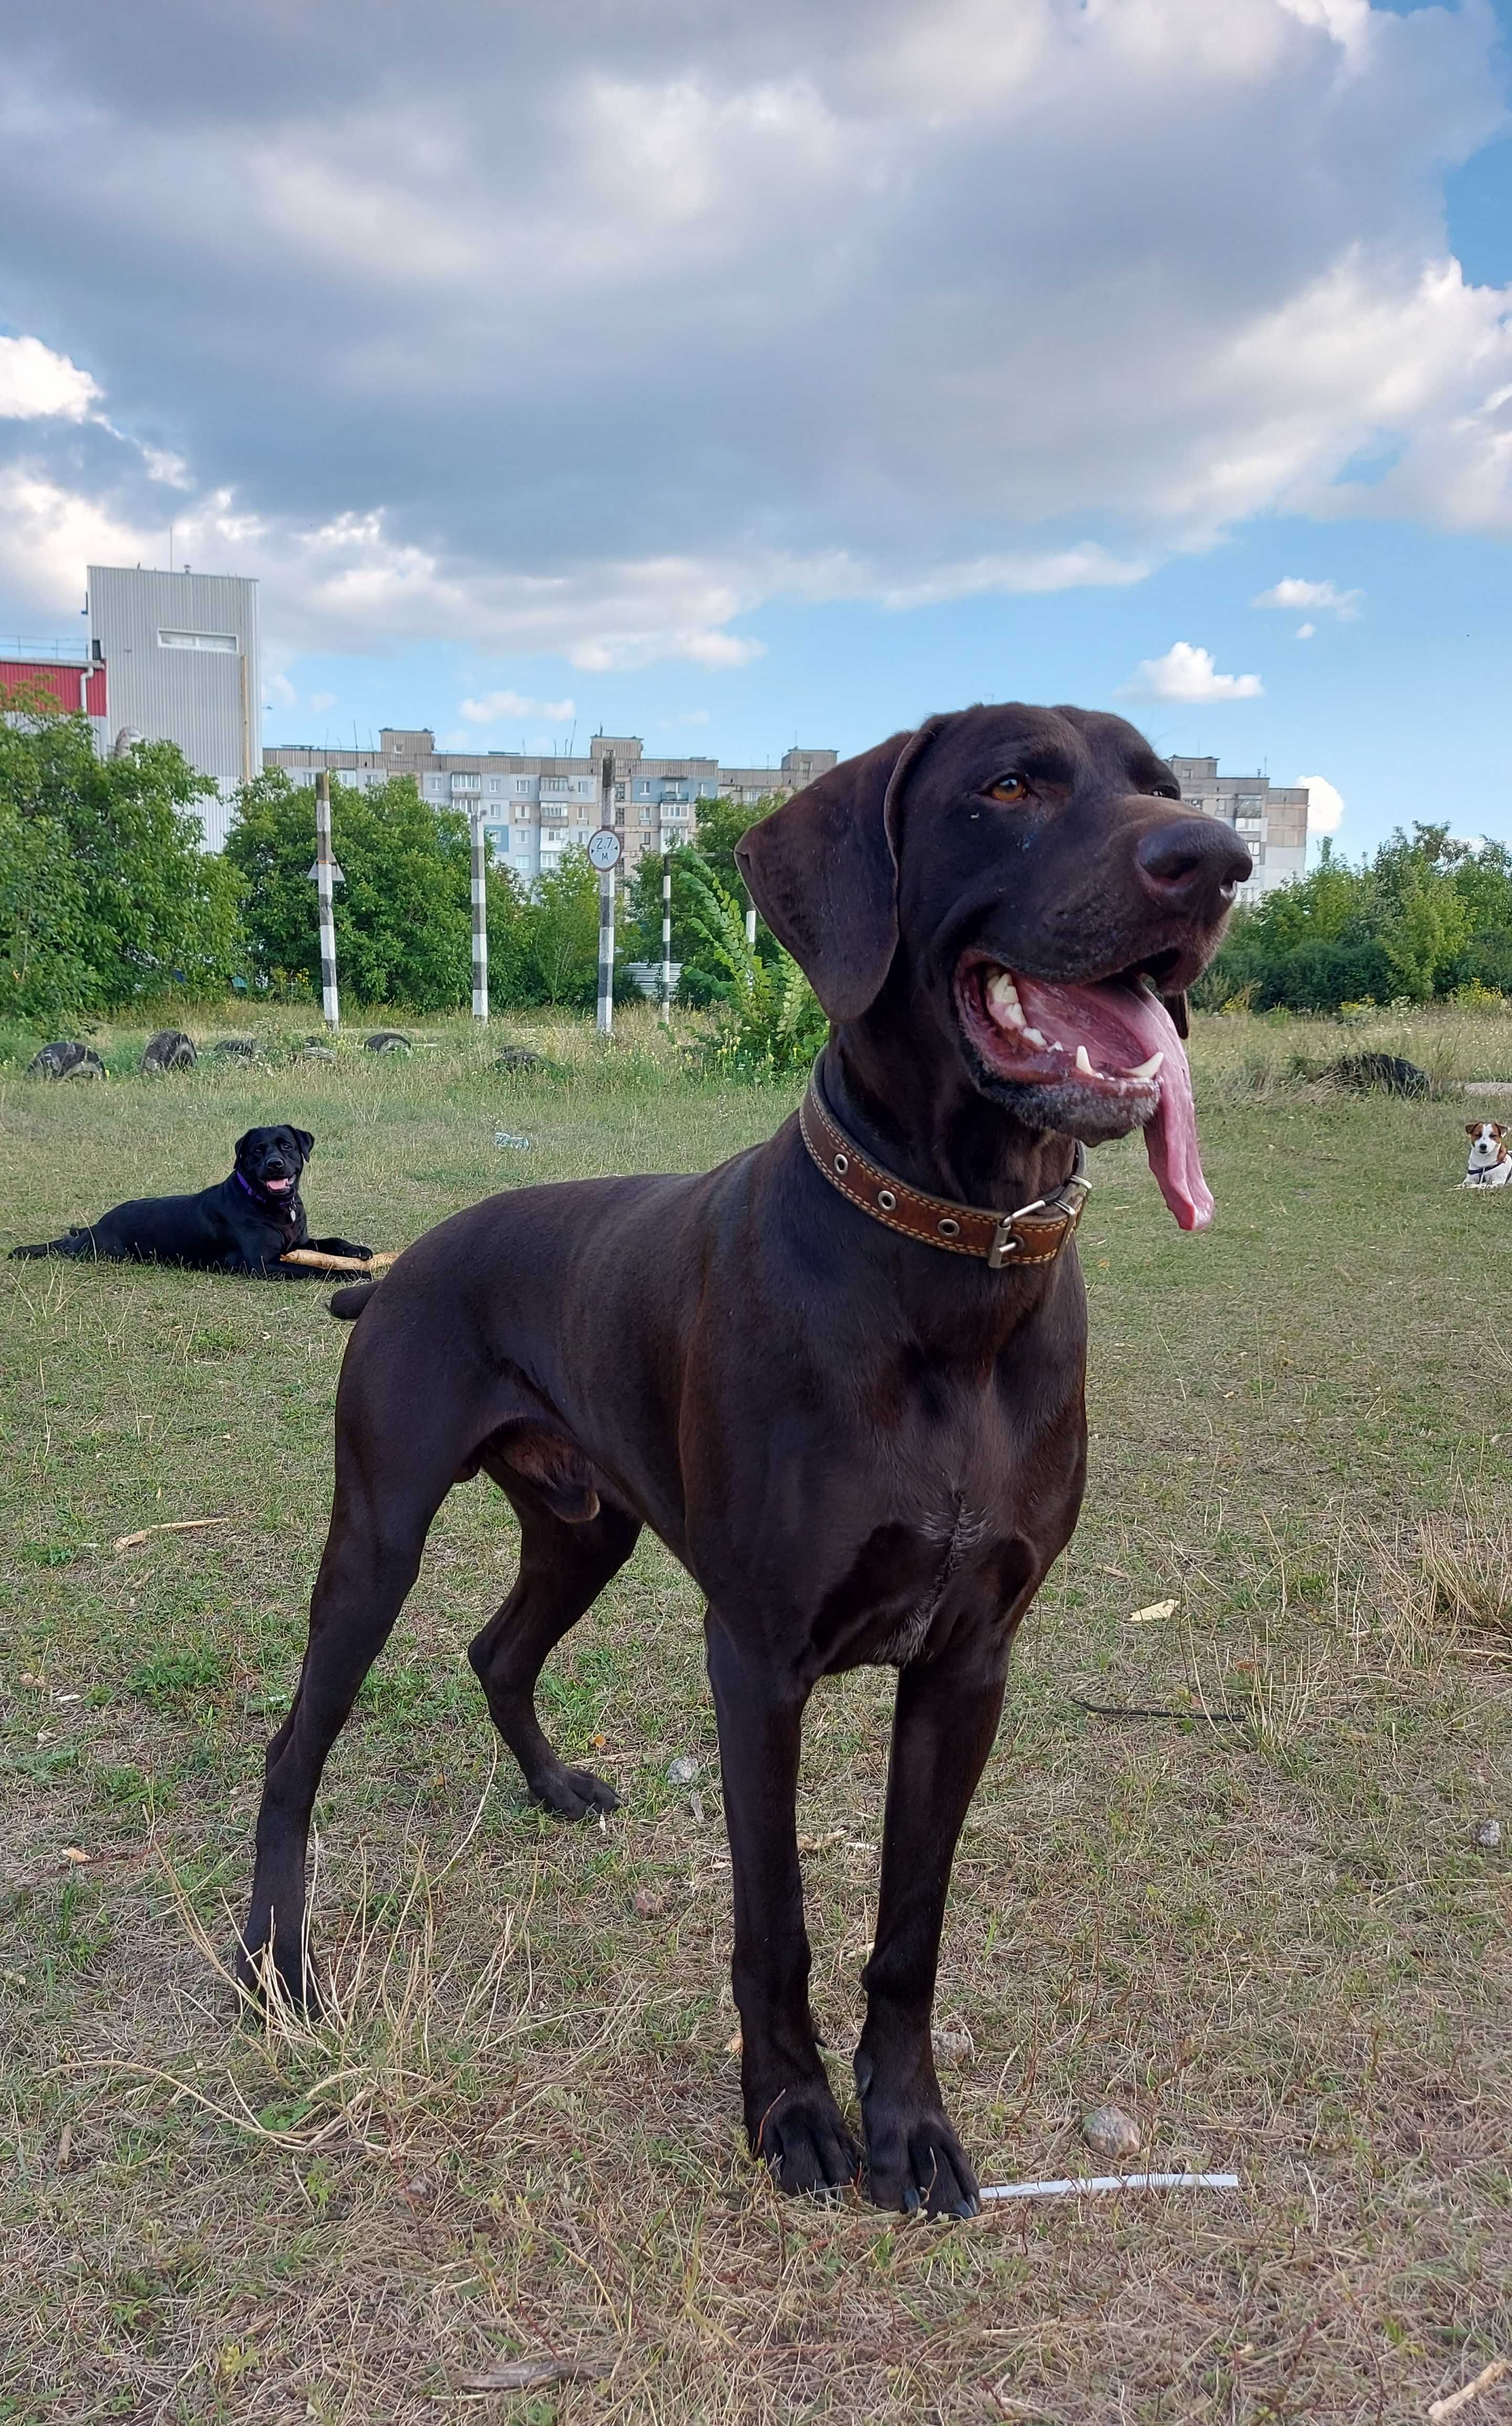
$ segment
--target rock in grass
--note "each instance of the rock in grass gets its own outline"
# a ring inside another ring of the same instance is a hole
[[[1500,1822],[1493,1818],[1483,1821],[1477,1826],[1475,1842],[1482,1850],[1497,1850],[1502,1841],[1502,1830]]]
[[[312,1040],[304,1047],[300,1058],[318,1059],[327,1062],[335,1062],[338,1058],[336,1051],[327,1044]]]
[[[1109,2159],[1119,2160],[1137,2155],[1141,2145],[1140,2133],[1135,2120],[1125,2111],[1111,2105],[1094,2109],[1083,2119],[1082,2131],[1086,2143],[1095,2155]]]
[[[243,1038],[229,1038],[217,1041],[213,1049],[216,1056],[222,1059],[250,1060],[259,1058],[260,1047],[256,1039]]]
[[[141,1058],[140,1068],[143,1074],[158,1074],[193,1066],[198,1058],[196,1047],[188,1034],[179,1030],[163,1030],[155,1033],[149,1039]]]
[[[408,1053],[412,1050],[411,1039],[401,1031],[383,1030],[375,1032],[364,1040],[364,1049],[375,1054]]]
[[[496,1065],[500,1070],[518,1075],[548,1070],[553,1066],[546,1058],[526,1047],[507,1044],[496,1057]]]
[[[679,1755],[668,1764],[666,1773],[668,1782],[676,1787],[688,1786],[700,1775],[700,1764],[697,1757],[690,1755]]]
[[[104,1063],[93,1050],[78,1041],[64,1040],[51,1043],[41,1048],[27,1066],[26,1075],[55,1080],[78,1077],[104,1078],[106,1075]]]

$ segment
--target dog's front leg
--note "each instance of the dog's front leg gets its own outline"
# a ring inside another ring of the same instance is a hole
[[[867,2017],[855,2061],[865,2133],[868,2191],[877,2205],[912,2211],[924,2204],[930,2214],[972,2215],[979,2207],[978,2181],[945,2114],[934,2065],[931,2020],[940,1943],[952,1863],[960,1827],[996,1734],[1004,1698],[1007,1653],[974,1643],[960,1653],[900,1672],[887,1795],[878,1918],[873,1952],[862,1976],[868,2000]]]
[[[752,2153],[767,2159],[784,2191],[823,2195],[855,2180],[861,2151],[841,2118],[814,2038],[808,1996],[811,1952],[806,1933],[796,1824],[796,1798],[806,1689],[774,1672],[767,1655],[746,1658],[726,1625],[711,1609],[706,1625],[709,1671],[716,1710],[724,1803],[732,1860],[734,1921],[732,1983],[742,2028],[742,2081],[745,2120]]]

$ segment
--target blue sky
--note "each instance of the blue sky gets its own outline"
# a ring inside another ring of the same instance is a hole
[[[75,40],[40,15],[13,40],[0,107],[0,213],[17,235],[0,279],[0,634],[75,629],[85,560],[184,559],[263,581],[268,740],[362,739],[381,722],[428,723],[454,745],[557,747],[600,728],[641,733],[650,749],[762,763],[796,739],[853,751],[940,706],[1012,696],[1124,706],[1162,747],[1335,786],[1348,849],[1419,816],[1512,839],[1507,670],[1512,652],[1512,145],[1507,110],[1512,0],[1418,8],[1307,0],[833,0],[674,13],[622,0],[481,20],[467,0],[394,12],[381,38],[355,46],[334,0],[223,24],[187,0],[144,0],[128,15],[89,4]]]

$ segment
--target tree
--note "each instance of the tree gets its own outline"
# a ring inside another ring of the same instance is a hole
[[[202,850],[202,825],[192,805],[216,790],[169,742],[137,743],[123,758],[99,759],[86,717],[64,712],[44,696],[18,691],[0,699],[0,1007],[35,1019],[80,1011],[105,1012],[175,990],[201,995],[224,991],[239,962],[238,877],[224,860]]]
[[[339,983],[360,1003],[391,1004],[422,1011],[454,1009],[469,996],[471,983],[470,830],[464,815],[426,806],[411,777],[395,777],[370,792],[331,784],[332,847],[346,881],[335,889],[334,913]],[[296,981],[317,993],[320,979],[316,890],[309,876],[314,854],[314,786],[296,787],[282,769],[273,769],[242,785],[225,853],[246,881],[244,923],[254,967],[265,983],[283,986]]]
[[[523,999],[555,1006],[588,1008],[595,1002],[597,991],[600,880],[583,847],[573,846],[562,851],[558,865],[539,877],[526,905],[524,919]]]

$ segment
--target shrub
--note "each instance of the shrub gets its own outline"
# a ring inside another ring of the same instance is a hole
[[[748,942],[742,907],[711,872],[688,871],[695,905],[689,920],[718,995],[713,1028],[696,1050],[700,1065],[716,1076],[760,1081],[808,1067],[828,1035],[828,1021],[801,968],[780,946],[768,960]]]

